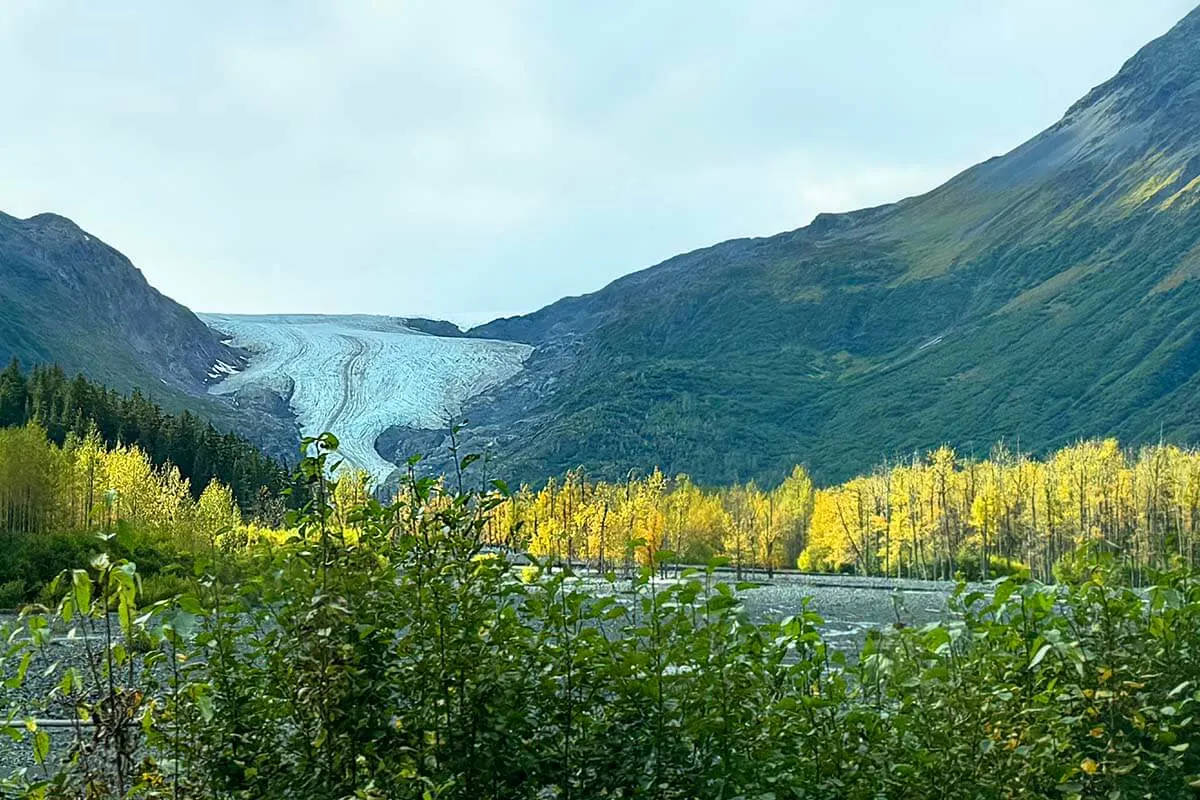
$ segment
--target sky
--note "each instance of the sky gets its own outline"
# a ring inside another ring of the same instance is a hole
[[[467,325],[534,310],[561,297],[595,291],[616,277],[724,239],[768,235],[806,225],[815,214],[881,204],[926,191],[972,164],[1007,151],[1057,120],[1066,108],[1190,10],[1196,0],[546,0],[313,0],[193,3],[0,0],[0,73],[6,77],[0,128],[0,210],[23,217],[46,211],[63,214],[130,257],[159,290],[198,311],[237,313],[371,313],[436,317]]]

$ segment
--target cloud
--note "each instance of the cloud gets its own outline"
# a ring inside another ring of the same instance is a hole
[[[360,2],[305,0],[284,6],[228,3],[210,6],[45,3],[9,2],[0,18],[0,70],[10,76],[0,149],[0,209],[25,215],[48,209],[63,212],[130,255],[155,285],[193,307],[214,311],[353,311],[444,316],[464,321],[531,310],[562,295],[594,290],[619,275],[721,239],[794,229],[818,213],[881,203],[924,190],[1047,125],[1074,99],[1188,9],[1185,0],[1149,0],[1144,4],[1009,0],[981,10],[950,0],[913,4],[785,2],[566,4],[502,0]]]

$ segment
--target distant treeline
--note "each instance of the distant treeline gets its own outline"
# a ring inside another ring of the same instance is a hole
[[[138,390],[126,396],[77,375],[71,379],[57,366],[36,366],[26,374],[15,359],[0,374],[0,428],[37,423],[57,446],[65,445],[69,436],[81,441],[94,432],[110,448],[122,445],[138,447],[157,468],[172,464],[188,482],[193,497],[197,499],[214,479],[230,489],[241,511],[253,518],[279,506],[279,499],[291,483],[290,471],[239,436],[223,433],[192,413],[168,414]]]
[[[802,570],[920,578],[988,577],[1021,571],[1050,582],[1063,559],[1083,547],[1115,554],[1132,580],[1146,583],[1152,570],[1166,569],[1176,562],[1200,565],[1200,451],[1163,445],[1124,450],[1115,440],[1084,441],[1038,459],[998,445],[986,460],[963,459],[947,446],[906,461],[884,465],[842,484],[818,488],[800,466],[776,489],[764,489],[752,483],[716,489],[700,488],[686,476],[670,478],[658,471],[617,484],[591,480],[579,470],[536,490],[525,487],[493,512],[485,531],[489,541],[523,549],[543,558],[588,562],[599,566],[654,560],[655,551],[668,550],[685,563],[703,563],[714,555],[727,557],[736,569],[798,567]]]

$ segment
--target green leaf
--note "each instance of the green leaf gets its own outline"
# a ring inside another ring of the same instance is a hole
[[[72,591],[75,608],[81,615],[87,615],[91,606],[92,582],[87,570],[72,570]]]
[[[5,680],[4,684],[5,688],[14,689],[20,688],[24,683],[25,677],[28,671],[33,655],[32,651],[27,650],[23,655],[20,662],[16,673]]]
[[[1189,680],[1181,683],[1169,692],[1167,696],[1170,699],[1174,698],[1189,688],[1193,683],[1193,681]]]
[[[1017,588],[1017,583],[1010,578],[1003,578],[995,588],[993,599],[993,604],[998,607],[1008,600]]]
[[[126,520],[118,520],[115,540],[118,546],[127,553],[132,553],[136,547],[138,536],[136,531],[132,525]]]
[[[195,698],[196,707],[205,723],[211,722],[214,716],[214,710],[212,698],[207,693],[201,692]]]
[[[199,600],[191,593],[179,596],[176,602],[181,610],[189,614],[196,616],[205,616],[205,611]]]
[[[34,733],[33,752],[35,761],[39,764],[44,764],[49,755],[50,749],[50,737],[46,731],[39,729]]]
[[[1029,668],[1032,669],[1038,666],[1044,659],[1047,654],[1052,650],[1052,646],[1049,644],[1043,644],[1032,658],[1029,664]]]

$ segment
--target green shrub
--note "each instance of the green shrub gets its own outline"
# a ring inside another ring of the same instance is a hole
[[[62,571],[88,562],[93,555],[100,551],[101,545],[94,535],[81,533],[52,533],[48,534],[0,534],[0,583],[6,584],[20,581],[23,585],[23,594],[18,600],[23,602],[35,599],[39,591]]]
[[[0,534],[0,586],[8,587],[0,595],[0,608],[14,608],[22,603],[37,600],[45,604],[53,597],[49,584],[63,571],[85,565],[97,554],[107,551],[115,558],[127,559],[137,565],[138,572],[144,579],[168,572],[191,574],[196,556],[168,534],[142,530],[122,522],[106,542],[104,534],[76,532],[13,534]],[[227,554],[219,565],[219,574],[230,581],[238,574],[240,560],[235,554]]]
[[[0,584],[0,610],[8,610],[15,609],[27,599],[28,591],[25,581],[18,579],[13,579]]]
[[[654,582],[652,564],[626,583],[540,567],[518,571],[501,558],[481,555],[480,532],[498,493],[444,493],[432,479],[412,479],[395,506],[368,502],[351,514],[358,536],[344,542],[330,526],[325,458],[336,443],[330,436],[302,467],[316,498],[297,522],[300,539],[257,553],[240,581],[217,581],[214,562],[188,592],[147,611],[138,608],[136,568],[110,556],[68,576],[58,616],[101,632],[98,673],[57,669],[40,661],[47,621],[28,619],[31,660],[18,649],[0,656],[7,677],[49,673],[67,701],[94,722],[70,760],[41,783],[16,787],[30,796],[76,796],[86,786],[92,797],[488,799],[513,798],[761,798],[922,798],[938,792],[952,797],[1188,798],[1200,782],[1200,577],[1182,570],[1158,576],[1146,594],[1113,583],[1103,558],[1078,566],[1079,581],[1064,589],[1008,577],[981,594],[958,589],[953,622],[872,632],[856,659],[841,658],[819,636],[820,617],[806,604],[787,620],[754,625],[742,606],[742,588],[719,582],[715,567],[684,570],[678,581]],[[142,581],[142,594],[170,594],[184,586],[167,576]]]
[[[139,599],[143,604],[153,604],[166,600],[172,599],[185,594],[192,589],[194,581],[172,573],[162,573],[141,579]]]

